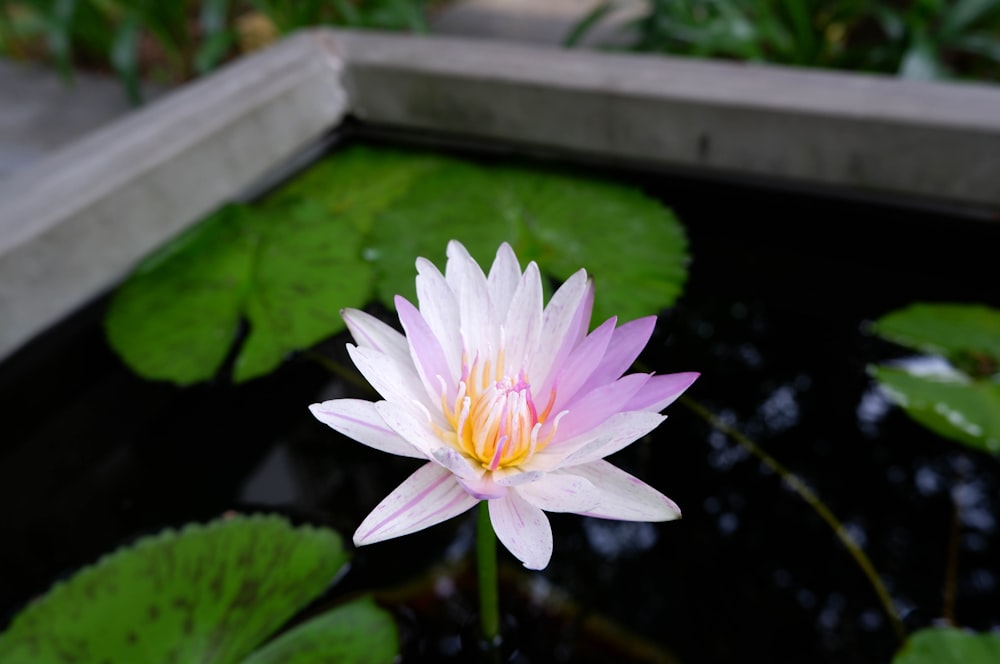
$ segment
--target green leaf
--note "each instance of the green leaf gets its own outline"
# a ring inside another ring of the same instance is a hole
[[[390,614],[376,606],[370,598],[363,598],[329,611],[291,630],[252,654],[242,664],[313,664],[319,662],[342,664],[391,664],[398,654],[399,640],[395,624]]]
[[[391,205],[412,186],[415,180],[447,163],[446,159],[429,154],[399,150],[377,149],[360,146],[343,150],[319,162],[282,187],[264,201],[265,205],[286,205],[291,202],[306,201],[317,204],[329,215],[342,216],[361,233],[369,232],[376,215]]]
[[[255,260],[252,284],[246,304],[251,331],[234,367],[234,380],[240,382],[268,373],[279,365],[288,352],[309,347],[345,328],[340,312],[343,307],[361,307],[369,301],[372,290],[372,268],[362,257],[362,234],[344,218],[330,217],[318,202],[299,202],[262,230],[262,239]]]
[[[938,47],[933,40],[921,30],[916,30],[912,37],[912,42],[903,55],[899,66],[898,75],[904,78],[923,80],[931,80],[945,78],[949,72],[941,59]]]
[[[141,19],[136,13],[129,13],[116,31],[109,56],[110,62],[122,81],[130,101],[134,106],[142,103],[142,95],[139,77],[139,44],[142,28]]]
[[[559,280],[565,280],[580,268],[585,268],[595,283],[594,319],[599,322],[616,315],[623,321],[655,314],[672,305],[682,292],[687,275],[687,243],[683,228],[672,211],[635,188],[593,178],[519,170],[509,174],[512,198],[518,202],[527,234],[535,246],[534,257],[543,271]]]
[[[241,318],[249,320],[249,335],[234,364],[234,378],[240,382],[273,370],[289,353],[306,348],[344,329],[340,309],[365,306],[374,292],[391,308],[395,293],[414,299],[414,260],[421,255],[442,265],[448,240],[460,239],[482,264],[490,264],[500,243],[510,241],[523,261],[536,259],[543,272],[560,281],[585,265],[601,293],[595,309],[599,317],[620,316],[623,320],[656,313],[677,299],[686,277],[686,241],[681,227],[670,211],[631,187],[562,173],[483,166],[435,155],[353,147],[319,163],[257,205],[228,207],[198,230],[153,259],[115,294],[106,324],[111,345],[143,376],[188,384],[215,376],[228,354]]]
[[[443,267],[447,242],[453,239],[461,241],[481,265],[490,265],[501,242],[508,241],[517,249],[519,231],[517,204],[507,186],[503,172],[456,160],[445,163],[425,176],[393,206],[379,216],[372,232],[370,253],[376,262],[378,296],[387,307],[394,308],[393,299],[397,293],[415,302],[415,259],[423,257]]]
[[[538,170],[484,167],[457,161],[430,174],[377,220],[372,241],[377,256],[379,297],[390,308],[395,293],[412,299],[415,293],[413,260],[420,255],[442,267],[447,240],[460,239],[480,265],[489,266],[501,241],[509,241],[523,263],[534,259],[545,274],[562,281],[584,266],[594,279],[596,289],[595,316],[598,321],[617,314],[623,321],[656,313],[672,304],[681,291],[686,277],[686,240],[681,227],[669,209],[632,188],[600,180]]]
[[[874,332],[885,339],[925,353],[944,355],[954,364],[974,377],[986,377],[1000,370],[1000,310],[980,305],[941,303],[917,303],[887,314],[876,321],[872,327]]]
[[[909,416],[922,425],[947,438],[993,454],[1000,454],[1000,384],[989,381],[973,381],[962,376],[949,380],[938,377],[915,375],[903,369],[883,365],[872,368],[874,376],[886,391],[892,401],[901,406]]]
[[[893,664],[990,664],[1000,661],[1000,633],[985,633],[977,634],[954,628],[927,628],[913,633],[893,659]]]
[[[596,5],[577,22],[563,40],[562,47],[571,48],[577,46],[584,37],[609,14],[619,8],[617,4],[609,0]]]
[[[186,385],[212,378],[218,373],[233,344],[242,318],[250,322],[250,333],[234,364],[234,380],[245,381],[274,369],[289,353],[306,348],[344,329],[340,309],[364,306],[372,296],[372,265],[364,259],[363,239],[377,214],[401,195],[419,175],[440,165],[437,158],[401,152],[350,148],[317,165],[263,202],[252,206],[229,205],[147,261],[114,295],[105,324],[112,346],[140,376]]]
[[[112,347],[139,375],[152,379],[165,379],[184,386],[208,379],[217,374],[237,334],[246,289],[250,281],[253,258],[258,239],[244,206],[226,206],[143,263],[114,295],[105,319],[106,334]]]
[[[308,527],[294,528],[280,517],[258,515],[219,520],[206,525],[191,525],[178,532],[168,530],[108,556],[54,588],[15,617],[8,630],[0,636],[0,660],[7,664],[42,664],[120,662],[166,663],[187,662],[237,663],[330,584],[348,560],[339,536],[333,531]]]

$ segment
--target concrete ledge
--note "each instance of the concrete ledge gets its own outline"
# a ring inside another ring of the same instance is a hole
[[[935,202],[1000,209],[1000,86],[906,81],[889,77],[652,56],[598,53],[459,39],[420,39],[386,35],[336,33],[337,49],[347,64],[347,83],[353,115],[368,123],[539,146],[678,169],[773,178],[799,184],[818,184],[883,195],[915,197]]]
[[[616,55],[471,40],[325,31],[306,32],[179,90],[0,182],[0,359],[117,282],[143,256],[223,202],[242,193],[335,127],[348,111],[365,123],[479,142],[490,141],[606,161],[836,188],[976,208],[998,215],[1000,199],[1000,87],[912,82],[887,78],[648,56]]]
[[[32,337],[120,279],[138,259],[287,160],[342,120],[348,102],[340,84],[341,64],[331,53],[326,33],[302,33],[266,51],[240,61],[115,122],[0,182],[0,360]]]

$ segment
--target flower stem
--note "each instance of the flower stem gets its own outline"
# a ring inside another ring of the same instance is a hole
[[[494,649],[500,642],[497,558],[496,540],[489,514],[488,501],[482,500],[479,504],[477,543],[477,564],[479,591],[481,633],[487,648]]]
[[[869,558],[838,519],[805,482],[762,449],[746,436],[727,424],[699,403],[683,395],[678,401],[697,414],[712,426],[737,442],[763,463],[777,473],[787,485],[801,497],[832,529],[837,537],[859,566],[871,584],[883,607],[900,642],[904,642],[906,638],[906,630],[889,594]]]

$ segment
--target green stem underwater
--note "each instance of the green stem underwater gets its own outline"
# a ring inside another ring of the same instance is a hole
[[[493,649],[500,643],[500,634],[496,540],[489,514],[488,500],[481,500],[479,506],[477,537],[477,565],[480,611],[481,634],[488,649]]]
[[[683,395],[678,401],[701,417],[709,424],[737,442],[763,463],[777,473],[787,485],[809,504],[830,527],[861,569],[873,587],[889,619],[895,633],[901,643],[906,640],[906,630],[889,594],[869,558],[833,513],[803,481],[757,445],[746,436],[727,424],[699,403]]]

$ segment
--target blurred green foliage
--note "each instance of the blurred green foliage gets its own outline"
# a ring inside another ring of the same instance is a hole
[[[68,79],[76,66],[115,71],[121,78],[133,102],[140,101],[140,80],[177,83],[211,70],[230,57],[263,46],[283,34],[304,27],[321,25],[426,32],[425,9],[429,0],[0,0],[0,56],[53,61]]]
[[[993,81],[1000,77],[1000,0],[649,0],[647,11],[623,26],[631,37],[630,50],[696,56],[707,56],[805,66],[898,74],[904,77],[925,79],[959,77]],[[621,6],[613,0],[598,5],[567,37],[567,45],[573,45]]]

